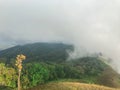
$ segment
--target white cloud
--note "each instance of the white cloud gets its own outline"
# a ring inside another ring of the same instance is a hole
[[[114,59],[114,63],[117,64],[117,65],[120,70],[120,64],[119,66],[120,58],[119,54],[120,52],[120,24],[119,26],[120,18],[120,1],[118,0],[0,0],[0,42],[4,45],[9,45],[24,43],[28,42],[45,41],[57,41],[74,44],[76,47],[77,52],[82,49],[81,48],[81,47],[85,48],[87,51],[92,53],[95,52],[101,52],[105,54],[107,56],[113,59]]]

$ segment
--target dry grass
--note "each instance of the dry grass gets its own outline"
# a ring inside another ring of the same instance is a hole
[[[32,89],[28,89],[31,90],[120,90],[120,89],[111,88],[103,86],[101,86],[93,84],[86,84],[74,82],[59,82],[57,83],[51,83],[43,85],[41,85]]]

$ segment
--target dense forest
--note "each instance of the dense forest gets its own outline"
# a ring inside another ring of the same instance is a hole
[[[15,66],[15,61],[16,57],[18,54],[22,54],[26,55],[27,58],[26,59],[23,63],[23,69],[21,75],[21,87],[25,89],[34,87],[41,84],[47,83],[53,81],[66,80],[70,80],[74,81],[75,80],[79,82],[90,83],[100,84],[112,87],[119,87],[119,83],[120,79],[119,74],[115,71],[98,56],[88,56],[72,60],[68,60],[66,59],[70,56],[69,55],[67,52],[68,50],[70,51],[74,51],[74,47],[72,45],[68,45],[60,43],[35,43],[33,44],[29,44],[25,45],[17,46],[0,51],[0,82],[1,88],[4,87],[17,88],[17,69]]]
[[[13,60],[14,62],[13,58],[14,60],[17,55],[22,53],[23,54],[27,56],[27,60],[26,58],[25,62],[38,62],[40,61],[47,62],[51,61],[49,62],[64,62],[68,57],[68,55],[67,50],[71,50],[73,51],[74,49],[72,45],[68,45],[60,43],[32,43],[34,44],[21,45],[10,48],[0,51],[0,55],[1,61],[5,62],[6,63],[12,63]]]

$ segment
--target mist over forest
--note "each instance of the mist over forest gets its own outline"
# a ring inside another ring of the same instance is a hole
[[[21,55],[26,59],[23,63],[23,70],[21,74],[21,87],[24,89],[32,88],[37,86],[40,88],[46,86],[46,83],[50,82],[63,80],[67,81],[71,78],[73,83],[75,78],[80,82],[98,84],[116,88],[120,87],[120,43],[120,24],[119,26],[120,18],[120,0],[0,0],[0,71],[3,73],[0,73],[0,89],[5,86],[6,87],[17,88],[17,78],[18,70],[15,66],[15,62],[16,56],[20,54],[25,54]],[[42,83],[45,85],[39,87]],[[7,74],[11,71],[10,75]]]

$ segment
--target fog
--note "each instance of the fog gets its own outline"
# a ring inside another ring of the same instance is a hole
[[[104,56],[108,57],[113,59],[112,65],[119,73],[120,71],[120,39],[120,24],[119,26],[120,20],[120,0],[0,0],[0,47],[1,49],[20,44],[24,44],[34,42],[61,42],[69,44],[73,44],[75,47],[75,51],[69,55],[73,57],[74,58],[83,56],[89,53],[93,53],[100,52],[104,54]]]

